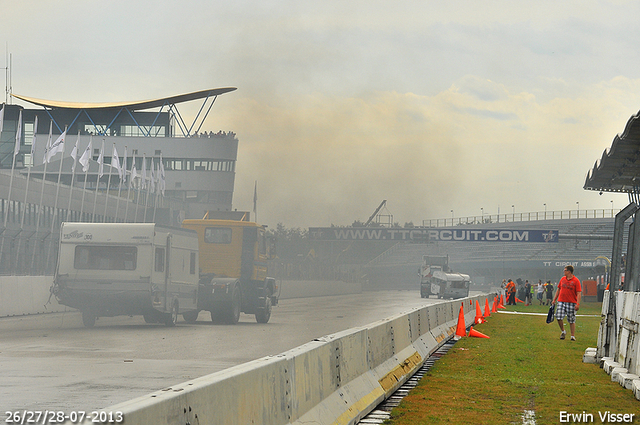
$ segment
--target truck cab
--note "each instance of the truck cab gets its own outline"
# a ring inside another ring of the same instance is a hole
[[[268,276],[267,261],[275,257],[275,247],[271,239],[267,237],[265,227],[257,223],[243,220],[217,219],[209,218],[208,212],[203,219],[187,219],[182,222],[182,227],[193,230],[197,233],[200,252],[200,280],[198,309],[210,311],[212,321],[224,321],[231,324],[238,323],[240,313],[254,314],[257,322],[266,324],[270,319],[272,307],[278,304],[277,286],[275,279]]]

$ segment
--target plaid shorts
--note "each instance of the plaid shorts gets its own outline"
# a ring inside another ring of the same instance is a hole
[[[566,314],[568,323],[575,323],[576,317],[575,308],[576,304],[572,303],[564,302],[557,302],[556,312],[555,316],[557,320],[562,320]]]

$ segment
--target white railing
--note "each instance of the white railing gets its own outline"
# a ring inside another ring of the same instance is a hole
[[[577,210],[551,211],[496,214],[485,214],[478,216],[444,218],[423,220],[422,227],[440,227],[481,224],[502,223],[531,221],[550,220],[584,219],[597,218],[614,218],[619,211],[615,209],[594,209]]]

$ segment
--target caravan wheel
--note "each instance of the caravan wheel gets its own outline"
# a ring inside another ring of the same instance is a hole
[[[184,320],[188,323],[195,323],[197,320],[199,313],[199,311],[197,310],[193,310],[195,311],[186,312],[182,314]]]
[[[91,311],[85,310],[86,311],[82,311],[82,317],[83,325],[88,328],[90,328],[94,327],[96,320],[96,316]]]

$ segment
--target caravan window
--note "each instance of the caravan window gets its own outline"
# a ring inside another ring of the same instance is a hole
[[[227,244],[231,243],[232,230],[231,228],[215,227],[209,227],[205,229],[204,240],[206,243],[223,244]]]
[[[135,270],[137,266],[137,247],[133,246],[118,246],[80,245],[75,247],[74,268],[81,270]]]

